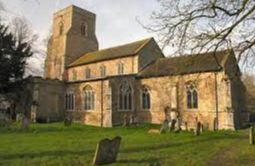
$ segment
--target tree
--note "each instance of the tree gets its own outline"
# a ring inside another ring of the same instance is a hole
[[[23,79],[24,71],[25,73],[26,60],[27,58],[32,56],[34,54],[32,53],[30,44],[17,38],[10,32],[8,27],[2,24],[0,24],[0,63],[1,67],[0,74],[0,93],[7,93],[11,92],[20,86]]]
[[[234,49],[236,52],[238,61],[244,61],[252,55],[255,55],[255,0],[175,0],[157,0],[160,4],[160,10],[154,11],[151,15],[151,22],[147,25],[143,25],[146,29],[159,35],[159,40],[163,47],[172,46],[176,47],[176,51],[174,54],[178,53],[181,54],[189,52],[190,53],[197,53],[211,51],[216,51],[220,49]]]
[[[246,88],[246,99],[247,107],[249,111],[255,113],[255,102],[254,104],[255,98],[255,76],[251,74],[247,74],[247,73],[243,75],[243,82]]]

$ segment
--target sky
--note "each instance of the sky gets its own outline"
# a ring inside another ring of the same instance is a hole
[[[114,46],[150,37],[156,37],[156,35],[149,32],[142,27],[137,20],[139,20],[145,24],[149,22],[150,14],[160,6],[156,0],[0,0],[3,4],[7,14],[8,15],[25,17],[31,26],[34,32],[39,35],[40,40],[39,45],[42,49],[46,50],[45,44],[42,42],[49,34],[52,25],[53,13],[72,4],[90,11],[96,14],[96,33],[99,43],[99,47],[100,49]],[[38,55],[28,59],[28,64],[35,71],[29,74],[37,74],[42,75],[45,57]]]

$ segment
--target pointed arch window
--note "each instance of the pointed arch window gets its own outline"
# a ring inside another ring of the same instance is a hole
[[[103,64],[100,68],[100,71],[101,77],[105,77],[106,75],[106,68]]]
[[[119,75],[124,73],[124,64],[122,63],[118,63],[118,73]]]
[[[187,107],[190,109],[194,109],[198,108],[198,94],[196,89],[193,84],[189,85],[187,87]]]
[[[119,109],[123,111],[131,111],[132,109],[132,99],[133,101],[132,93],[132,89],[130,85],[126,83],[125,83],[121,85],[119,89]]]
[[[84,110],[94,110],[95,96],[94,92],[91,86],[86,86],[83,91],[84,91]]]
[[[145,109],[150,109],[151,105],[150,98],[150,94],[148,88],[144,87],[142,91],[142,108]]]
[[[91,78],[91,72],[90,68],[86,68],[85,71],[85,78],[87,79]]]
[[[67,94],[66,92],[65,99],[65,109],[68,110],[74,110],[75,106],[75,96],[73,92],[68,92]]]
[[[75,81],[77,80],[77,72],[74,70],[73,69],[72,75],[73,79],[72,77],[73,81]]]
[[[87,36],[88,32],[87,34],[88,28],[87,24],[88,23],[85,22],[81,23],[81,33],[83,36]]]

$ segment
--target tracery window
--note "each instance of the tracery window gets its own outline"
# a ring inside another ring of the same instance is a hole
[[[193,84],[191,84],[187,86],[187,107],[190,109],[198,108],[198,94],[196,89]]]
[[[119,109],[125,111],[131,111],[132,109],[132,89],[129,84],[125,82],[125,83],[120,86],[119,91]]]
[[[84,89],[84,110],[94,110],[95,96],[94,92],[91,86],[86,86]]]
[[[144,87],[142,91],[142,108],[145,109],[150,109],[151,104],[149,103],[151,103],[150,100],[150,94],[148,88]]]

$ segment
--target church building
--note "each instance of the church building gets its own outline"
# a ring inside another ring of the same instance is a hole
[[[45,78],[34,78],[33,94],[34,100],[38,101],[37,117],[45,117],[50,120],[63,118],[66,113],[72,114],[73,120],[81,122],[85,124],[106,127],[110,127],[123,124],[125,120],[141,123],[151,123],[160,124],[167,118],[171,117],[171,112],[175,112],[180,117],[181,121],[192,128],[197,120],[210,129],[236,129],[241,127],[249,119],[245,110],[245,104],[244,95],[245,89],[241,79],[241,73],[236,60],[233,50],[224,50],[213,53],[208,53],[175,57],[166,57],[162,52],[155,40],[153,38],[149,38],[105,49],[99,50],[98,42],[95,31],[96,29],[96,14],[72,5],[55,13],[53,20],[53,32],[48,44],[48,48],[47,57],[45,63]]]

